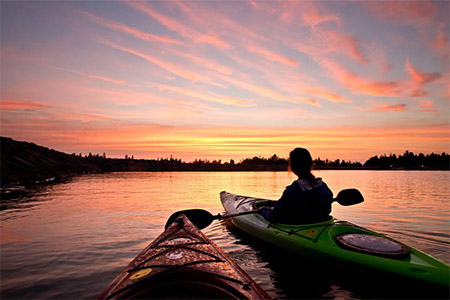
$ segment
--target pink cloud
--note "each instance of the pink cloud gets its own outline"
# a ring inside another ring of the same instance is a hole
[[[360,62],[365,64],[369,63],[369,60],[363,50],[363,46],[360,40],[354,36],[346,34],[346,35],[341,34],[337,34],[336,39],[336,41],[340,40],[342,42],[349,52],[349,55],[356,60]]]
[[[103,81],[110,82],[115,84],[122,85],[126,84],[126,82],[125,81],[107,77],[103,76],[95,75],[82,72],[65,68],[59,67],[55,67],[55,69],[66,71],[71,73],[75,74],[89,78],[95,79]]]
[[[51,106],[44,105],[33,101],[28,100],[6,99],[1,99],[0,102],[0,109],[4,111],[26,110],[39,110],[51,108]]]
[[[370,61],[365,52],[366,47],[359,38],[353,35],[343,33],[336,31],[331,31],[313,30],[312,35],[308,38],[304,38],[302,42],[285,40],[286,43],[299,51],[304,53],[314,58],[319,58],[330,53],[337,53],[351,58],[360,63],[368,64]]]
[[[323,60],[322,63],[325,67],[331,71],[334,76],[334,79],[342,84],[346,87],[353,91],[365,94],[376,96],[401,96],[401,92],[402,84],[396,81],[375,81],[363,78],[345,69],[337,64],[330,61]]]
[[[406,111],[406,104],[398,104],[396,105],[387,105],[379,106],[369,110],[369,111],[378,112],[395,111],[400,111],[398,112]]]
[[[419,108],[422,108],[418,111],[421,112],[430,113],[439,114],[440,112],[440,111],[434,108],[434,102],[430,100],[424,100],[419,103]]]
[[[191,2],[187,6],[185,1],[175,1],[174,3],[194,22],[215,32],[221,32],[225,35],[231,36],[234,38],[238,37],[245,41],[253,40],[266,41],[270,40],[266,37],[258,34],[253,31],[247,26],[242,25],[226,16],[220,13],[216,10],[207,9],[202,5],[196,5],[197,2]]]
[[[186,58],[210,69],[219,72],[223,74],[230,75],[233,71],[231,68],[225,65],[215,61],[206,58],[193,55],[186,52],[185,52],[173,50],[171,51],[177,55],[178,55]]]
[[[449,45],[449,41],[448,37],[444,34],[442,29],[440,30],[439,30],[434,41],[433,40],[432,46],[436,49],[446,49],[448,52]]]
[[[304,12],[302,16],[303,23],[308,26],[312,28],[316,28],[318,25],[329,22],[334,22],[340,28],[342,24],[341,23],[341,18],[336,14],[320,14],[317,7],[314,5],[309,9],[304,10]],[[313,1],[311,4],[314,3]]]
[[[305,91],[307,93],[313,94],[320,97],[324,98],[332,102],[341,102],[348,103],[352,102],[351,100],[340,95],[330,92],[325,89],[316,87]]]
[[[405,66],[411,77],[411,86],[413,90],[410,94],[410,96],[422,96],[426,95],[426,92],[420,90],[421,88],[427,84],[435,81],[441,78],[442,74],[437,72],[429,73],[422,72],[413,67],[410,62],[407,58]]]
[[[305,101],[304,99],[300,98],[293,97],[289,97],[277,91],[264,87],[244,81],[239,80],[229,76],[223,76],[218,76],[221,80],[229,83],[233,85],[262,96],[267,97],[274,100],[295,103],[301,103],[307,102],[314,105],[313,101],[309,100]]]
[[[297,100],[301,102],[303,102],[317,107],[321,107],[321,105],[319,101],[313,98],[300,97],[298,98],[294,98]]]
[[[448,37],[444,34],[444,31],[442,27],[437,31],[436,37],[432,43],[432,49],[436,52],[442,57],[444,63],[448,65],[449,57],[449,49],[450,45]]]
[[[378,42],[372,42],[367,48],[369,53],[368,54],[371,59],[371,61],[372,65],[377,67],[379,69],[385,73],[389,71],[393,68],[393,64],[391,63],[387,57],[386,50],[387,45],[376,43]]]
[[[125,33],[145,41],[151,41],[151,40],[169,44],[183,44],[183,42],[173,39],[167,36],[161,36],[143,32],[135,28],[124,25],[112,20],[105,19],[93,14],[88,12],[83,11],[80,13],[88,18],[92,21],[105,27],[116,31]]]
[[[221,39],[216,35],[212,33],[201,33],[187,26],[186,26],[174,19],[159,13],[153,10],[149,4],[145,2],[127,0],[126,2],[129,6],[146,14],[159,22],[170,30],[177,33],[185,38],[197,43],[202,43],[209,44],[215,46],[219,48],[232,49],[231,45],[225,41]]]
[[[161,60],[149,55],[140,52],[136,50],[119,45],[105,40],[101,40],[100,42],[111,47],[134,55],[139,57],[160,67],[165,70],[178,76],[194,81],[197,79],[196,75],[189,71],[167,62]]]
[[[421,109],[423,110],[419,110],[419,112],[430,113],[432,113],[438,115],[440,114],[440,111],[435,109]]]
[[[370,62],[365,52],[366,47],[359,37],[344,31],[342,27],[342,21],[339,14],[326,12],[326,6],[322,7],[320,3],[312,1],[313,2],[288,2],[284,10],[291,20],[297,20],[299,14],[302,21],[302,25],[307,25],[310,29],[311,36],[302,36],[301,42],[295,41],[286,41],[294,48],[311,56],[316,57],[331,53],[338,53],[351,58],[358,62],[366,64]],[[328,26],[320,26],[325,24]]]
[[[148,86],[151,87],[155,87],[161,90],[173,92],[184,95],[211,102],[221,103],[221,104],[238,106],[245,107],[254,106],[254,104],[251,100],[234,98],[225,96],[219,95],[215,93],[208,92],[202,91],[204,92],[198,92],[183,88],[172,86],[154,83],[153,83]]]
[[[160,59],[143,53],[136,50],[119,45],[109,41],[103,40],[99,40],[99,42],[114,48],[136,56],[156,65],[165,70],[171,73],[186,79],[193,81],[200,81],[208,84],[225,88],[226,86],[213,80],[207,76],[197,73],[195,73],[188,69],[183,68],[178,65],[173,64]]]
[[[259,55],[270,61],[272,61],[280,63],[289,66],[298,66],[298,62],[297,61],[293,59],[287,58],[280,54],[263,48],[259,46],[257,46],[253,44],[249,44],[246,49],[251,52]]]
[[[373,13],[374,13],[384,20],[394,22],[402,21],[410,23],[421,24],[432,22],[437,13],[438,9],[436,3],[429,1],[367,1],[362,3]]]

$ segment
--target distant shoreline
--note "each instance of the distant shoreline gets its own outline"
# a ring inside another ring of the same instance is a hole
[[[108,158],[104,155],[92,155],[84,156],[72,154],[68,154],[31,143],[17,141],[10,138],[0,137],[1,155],[1,189],[21,185],[26,187],[56,183],[77,174],[92,173],[127,172],[261,172],[288,171],[288,160],[274,155],[269,158],[256,157],[245,159],[237,163],[233,161],[223,163],[219,160],[207,161],[197,160],[187,163],[175,158],[163,159],[136,159],[128,157],[123,159],[115,158]],[[425,171],[450,170],[450,156],[446,154],[425,156],[421,154],[417,156],[407,151],[404,156],[375,156],[366,161],[364,165],[358,162],[332,161],[316,159],[314,170],[376,170],[405,171],[416,170]],[[405,162],[406,166],[398,165]],[[425,166],[428,158],[429,164]]]

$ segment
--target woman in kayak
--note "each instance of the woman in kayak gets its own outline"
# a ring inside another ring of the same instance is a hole
[[[317,178],[311,173],[313,162],[312,158],[308,150],[303,148],[296,148],[290,152],[289,163],[289,170],[299,177],[285,189],[280,199],[271,203],[274,207],[263,207],[259,209],[258,213],[262,215],[264,218],[273,223],[294,224],[316,223],[330,219],[330,215],[333,201],[333,195],[331,191],[321,178]]]

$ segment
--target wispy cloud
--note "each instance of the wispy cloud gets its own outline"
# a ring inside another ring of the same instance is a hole
[[[219,48],[231,49],[232,48],[230,44],[220,38],[220,37],[213,33],[201,33],[196,30],[184,25],[173,18],[167,16],[159,13],[153,10],[149,4],[144,2],[126,0],[128,1],[125,1],[129,6],[146,14],[152,18],[158,21],[170,30],[177,33],[181,36],[188,39],[193,42],[209,44],[215,46]]]
[[[435,105],[433,101],[429,100],[424,100],[419,103],[419,112],[429,113],[433,113],[438,115],[440,112],[439,110],[435,109]]]
[[[201,66],[207,67],[211,70],[219,72],[223,74],[229,75],[233,72],[232,68],[217,61],[211,60],[207,58],[203,57],[196,56],[192,54],[176,50],[172,50],[173,53],[179,56],[181,56],[195,62],[196,63]]]
[[[148,86],[152,88],[157,88],[164,91],[168,91],[199,99],[206,101],[224,104],[227,105],[233,105],[243,107],[247,107],[255,105],[252,100],[232,98],[230,97],[226,97],[209,92],[198,92],[183,88],[166,85],[156,83],[152,83]]]
[[[309,5],[314,4],[302,14],[302,19],[305,25],[306,25],[314,29],[317,29],[318,25],[329,22],[332,22],[336,24],[338,28],[342,27],[341,17],[340,16],[336,14],[326,13],[320,13],[318,7],[313,3],[309,3],[311,4]]]
[[[436,2],[432,1],[409,1],[405,2],[393,1],[387,1],[377,2],[365,1],[367,2],[360,2],[367,7],[371,12],[376,14],[380,18],[386,21],[395,23],[400,21],[420,25],[432,22],[438,10]]]
[[[221,32],[223,35],[230,36],[234,38],[239,38],[243,41],[268,41],[269,39],[263,35],[257,33],[248,27],[235,20],[231,17],[221,13],[219,13],[219,10],[208,9],[203,5],[196,5],[201,2],[190,2],[188,6],[185,1],[175,1],[174,3],[189,17],[191,21],[215,32]]]
[[[151,56],[130,48],[123,46],[117,44],[106,40],[98,40],[102,43],[111,47],[136,56],[141,58],[151,63],[156,65],[165,70],[173,74],[184,78],[193,81],[197,80],[197,76],[188,70],[182,68],[174,64],[169,63],[155,57]]]
[[[103,76],[90,74],[75,70],[73,70],[61,67],[52,67],[59,70],[60,70],[69,72],[75,74],[85,77],[98,80],[104,81],[120,85],[123,85],[127,83],[123,80],[120,80]]]
[[[315,88],[308,89],[304,92],[316,95],[332,102],[340,102],[349,103],[353,101],[343,96],[330,92],[324,88],[314,87]]]
[[[33,101],[29,100],[9,99],[1,99],[0,102],[0,109],[4,111],[26,110],[37,110],[48,109],[52,107],[50,106]]]
[[[335,53],[351,58],[359,63],[368,64],[370,60],[366,53],[366,47],[361,38],[352,33],[347,32],[343,29],[341,17],[337,14],[333,13],[322,12],[323,8],[316,2],[301,3],[301,7],[297,7],[299,3],[294,2],[295,9],[288,7],[290,13],[300,11],[301,18],[303,25],[310,27],[310,35],[303,35],[301,41],[295,40],[285,40],[287,44],[304,53],[310,56],[314,59],[320,58],[324,55]]]
[[[435,81],[441,78],[442,74],[438,72],[434,72],[430,73],[422,72],[418,70],[412,66],[409,59],[407,59],[406,62],[405,66],[411,77],[412,85],[413,89],[418,90],[422,88],[423,86],[427,84]]]
[[[265,97],[278,101],[294,103],[305,103],[316,106],[320,106],[319,102],[315,99],[307,98],[299,96],[288,96],[281,93],[275,90],[260,86],[259,85],[236,79],[229,76],[222,76],[222,75],[218,77],[224,81],[243,89],[259,95]]]
[[[268,50],[262,47],[254,45],[255,44],[250,44],[247,46],[247,50],[251,52],[259,55],[270,61],[272,61],[280,63],[289,66],[298,66],[298,62],[296,60],[288,58],[280,54],[273,51]]]
[[[403,89],[402,83],[399,81],[386,81],[372,80],[364,78],[348,70],[341,66],[336,63],[329,60],[322,61],[322,62],[326,68],[332,72],[334,79],[349,89],[357,93],[361,93],[369,95],[378,96],[394,96],[401,97]]]
[[[176,44],[180,45],[184,43],[167,36],[161,36],[141,31],[139,29],[127,26],[119,23],[113,20],[108,19],[100,17],[96,15],[85,11],[81,11],[80,14],[86,17],[90,20],[102,26],[113,30],[119,32],[125,33],[132,36],[145,41],[155,41],[163,43],[172,44]]]
[[[376,108],[369,109],[369,111],[378,112],[395,111],[402,112],[407,110],[406,105],[407,104],[397,104],[393,105],[383,105],[375,107]]]

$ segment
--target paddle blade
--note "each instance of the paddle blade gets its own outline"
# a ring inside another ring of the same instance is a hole
[[[347,206],[354,205],[360,203],[362,203],[364,200],[363,196],[359,190],[355,189],[347,189],[340,191],[335,199],[340,205]]]
[[[182,214],[186,216],[198,229],[202,229],[205,228],[210,225],[215,218],[212,214],[205,210],[199,209],[191,209],[187,210],[184,210],[173,213],[166,222],[165,229],[167,229],[170,225],[178,216]]]

